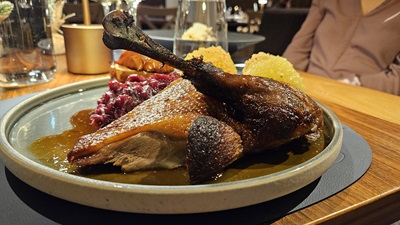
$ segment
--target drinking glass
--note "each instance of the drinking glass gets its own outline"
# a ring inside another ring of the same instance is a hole
[[[138,4],[143,0],[102,0],[100,1],[103,7],[104,13],[105,15],[114,10],[121,10],[128,11],[135,19],[136,17],[136,13]]]
[[[50,24],[50,15],[52,11],[47,0],[12,0],[8,1],[0,1],[0,71],[0,87],[4,87],[8,88],[19,87],[45,82],[52,80],[55,72],[56,66],[55,56],[53,54],[53,45]]]
[[[220,46],[226,51],[228,52],[227,32],[226,13],[226,4],[225,0],[180,0],[178,3],[178,8],[175,27],[174,44],[173,50],[176,55],[184,58],[189,53],[201,47]]]

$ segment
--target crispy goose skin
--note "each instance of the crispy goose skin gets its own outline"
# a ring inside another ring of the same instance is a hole
[[[192,125],[189,129],[187,149],[187,166],[191,183],[198,183],[215,178],[220,175],[227,166],[237,159],[242,156],[242,152],[243,150],[240,136],[228,125],[212,117],[206,116],[202,116],[193,121]]]
[[[135,158],[156,157],[168,158],[158,154],[148,153],[140,152],[136,146],[143,145],[137,141],[149,143],[149,139],[158,139],[158,151],[168,145],[178,151],[185,152],[188,133],[188,130],[193,120],[202,115],[208,115],[216,117],[223,117],[225,109],[223,105],[211,99],[196,91],[188,80],[178,79],[161,92],[150,99],[144,102],[122,117],[115,121],[91,134],[86,135],[80,138],[77,143],[68,155],[68,160],[73,163],[80,166],[86,165],[112,162],[116,165],[121,166],[125,164],[130,164],[122,168],[126,171],[136,170]],[[142,168],[153,168],[152,159],[146,159],[148,164]],[[164,153],[172,156],[179,155],[186,156],[178,152]],[[148,134],[139,138],[134,136],[148,131]],[[172,143],[184,141],[184,145]],[[157,168],[171,168],[168,166],[160,166]],[[184,162],[174,158],[173,161]],[[175,163],[176,167],[180,163]]]
[[[197,90],[227,105],[229,115],[226,122],[230,125],[241,135],[245,152],[255,152],[276,147],[308,133],[318,133],[323,124],[322,111],[314,101],[301,91],[294,88],[289,85],[271,79],[244,75],[235,75],[226,73],[208,63],[204,63],[201,59],[194,59],[186,61],[176,56],[171,52],[158,44],[136,27],[131,16],[125,12],[119,11],[113,11],[104,18],[103,23],[105,30],[103,37],[104,42],[110,49],[117,49],[121,48],[138,52],[149,57],[184,71],[184,78],[190,80]]]

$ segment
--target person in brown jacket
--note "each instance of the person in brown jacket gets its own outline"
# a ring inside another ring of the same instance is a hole
[[[397,95],[400,95],[400,0],[313,0],[307,18],[287,48],[283,55],[293,64],[296,69],[327,77],[351,84],[358,85]]]

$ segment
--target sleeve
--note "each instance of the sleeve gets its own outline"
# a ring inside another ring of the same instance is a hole
[[[385,70],[378,73],[370,74],[359,74],[358,76],[360,80],[362,86],[382,91],[396,95],[400,95],[400,51],[399,53],[391,64]]]
[[[306,19],[300,29],[293,38],[291,42],[288,46],[283,55],[283,57],[288,59],[288,61],[292,63],[295,69],[299,70],[306,71],[308,66],[311,50],[313,43],[313,39],[315,31],[320,23],[323,17],[323,13],[320,9],[320,0],[313,0],[313,1]]]

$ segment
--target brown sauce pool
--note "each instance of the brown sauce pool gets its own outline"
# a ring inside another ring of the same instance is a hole
[[[59,171],[89,178],[114,182],[135,184],[158,185],[189,185],[189,180],[186,168],[181,168],[170,170],[154,170],[125,173],[121,172],[119,167],[108,165],[99,165],[80,168],[72,165],[67,161],[66,156],[76,143],[79,137],[94,132],[96,129],[90,123],[89,115],[92,110],[82,110],[71,117],[70,122],[73,128],[60,134],[43,137],[31,143],[30,150],[44,165]],[[292,167],[311,159],[323,150],[329,142],[329,137],[322,135],[319,139],[309,144],[304,137],[294,141],[274,151],[267,151],[243,157],[232,164],[228,168],[221,177],[214,181],[207,182],[210,183],[220,183],[247,179],[275,173]]]

